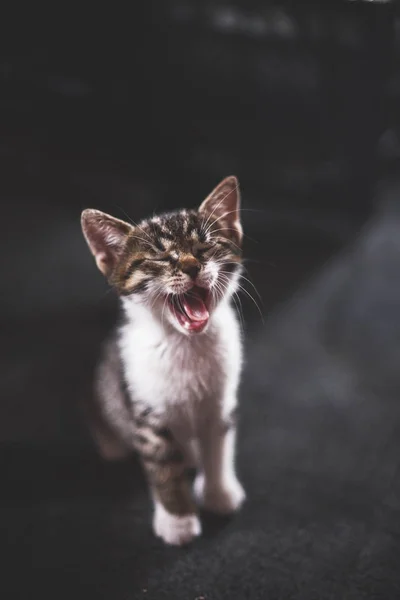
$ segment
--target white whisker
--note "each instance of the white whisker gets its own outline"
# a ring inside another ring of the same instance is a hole
[[[239,318],[241,330],[243,334],[245,330],[244,323],[244,318],[243,311],[240,298],[237,292],[233,292],[232,299],[235,305]],[[221,297],[226,294],[229,288],[230,281],[225,275],[224,277],[228,283],[226,284],[222,281],[216,282],[216,286],[218,286],[221,290]],[[239,303],[239,307],[236,301],[235,295]]]
[[[261,302],[263,302],[262,298],[256,287],[253,282],[242,274],[240,274],[240,278],[247,282],[252,286],[254,290]],[[214,260],[214,263],[218,265],[224,266],[226,264],[233,264],[237,265],[240,264],[235,261],[229,261],[222,259],[218,260]],[[241,264],[240,266],[250,275],[248,270],[245,266]]]
[[[151,238],[147,232],[137,223],[129,216],[123,208],[117,205],[116,205],[118,209],[122,211],[126,217],[134,227],[137,227],[150,241],[151,245],[153,245]]]
[[[151,247],[154,248],[154,244],[143,238],[139,236],[132,234],[130,234],[130,237],[137,239],[141,241],[145,244],[146,244]]]
[[[154,306],[157,300],[162,296],[163,293],[160,289],[155,295],[151,304],[150,308],[152,309]]]
[[[164,325],[164,313],[166,305],[168,300],[168,296],[166,294],[164,301],[162,310],[161,321],[163,327]]]
[[[235,210],[225,212],[221,215],[212,221],[212,223],[210,223],[206,231],[209,231],[210,227],[211,227],[221,219],[229,215],[237,212],[236,208]],[[211,216],[219,206],[222,203],[219,203],[212,212],[209,216],[210,218]],[[225,198],[223,198],[222,202]],[[208,217],[207,222],[209,219]]]
[[[240,290],[244,292],[252,301],[256,307],[260,315],[263,325],[265,324],[263,314],[257,302],[251,294],[239,283],[237,283],[238,286]],[[231,275],[230,274],[229,272],[219,271],[220,275],[224,277],[229,281],[229,279],[227,275]]]
[[[240,276],[240,279],[242,279],[247,282],[252,286],[261,302],[263,302],[262,298],[256,287],[252,281],[244,276],[242,273]]]
[[[242,333],[244,334],[245,330],[245,326],[244,319],[243,310],[240,298],[236,291],[232,294],[232,298],[235,304],[236,309],[238,310],[241,328]],[[236,297],[239,303],[239,306],[237,305],[235,297]]]

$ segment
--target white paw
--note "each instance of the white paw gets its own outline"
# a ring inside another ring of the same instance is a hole
[[[153,527],[155,535],[163,539],[165,543],[172,545],[182,545],[190,543],[195,537],[201,535],[201,526],[199,518],[195,514],[182,516],[175,515],[170,513],[158,502],[155,507],[155,511],[153,521]]]
[[[198,503],[206,509],[219,514],[229,514],[235,512],[240,509],[246,497],[244,490],[240,483],[236,477],[232,477],[217,486],[212,486],[208,487],[205,481],[203,474],[199,474],[196,478],[194,485],[194,493]]]

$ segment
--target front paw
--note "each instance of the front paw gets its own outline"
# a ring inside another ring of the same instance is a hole
[[[201,525],[198,517],[194,514],[180,516],[169,513],[160,503],[156,503],[153,521],[153,528],[155,535],[163,539],[166,544],[180,546],[190,543],[193,539],[201,534]]]
[[[246,497],[244,490],[240,483],[235,476],[217,485],[208,486],[206,482],[203,474],[199,474],[196,478],[194,485],[194,494],[199,504],[209,511],[225,515],[233,513],[239,510],[243,503]]]

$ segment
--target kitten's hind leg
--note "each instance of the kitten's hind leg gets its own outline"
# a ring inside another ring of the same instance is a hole
[[[200,450],[199,445],[197,440],[194,439],[189,441],[185,447],[185,455],[186,465],[188,469],[198,469],[200,465]]]
[[[122,460],[134,452],[133,431],[134,427],[132,410],[130,410],[129,399],[122,383],[122,373],[120,361],[115,341],[111,340],[105,345],[102,358],[96,372],[94,393],[88,395],[85,409],[90,431],[100,454],[106,460]]]
[[[132,454],[133,450],[124,444],[105,424],[101,424],[93,420],[89,425],[91,433],[99,453],[103,459],[110,461],[115,461],[122,460],[129,457]]]

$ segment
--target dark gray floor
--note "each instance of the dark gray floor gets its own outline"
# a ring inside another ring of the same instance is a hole
[[[83,205],[120,206],[139,217],[150,206],[171,202],[158,186],[117,175],[110,165],[68,165],[56,170],[48,157],[17,180],[13,174],[11,157],[3,178],[2,260],[7,267],[1,298],[1,337],[0,426],[2,483],[0,525],[3,550],[2,597],[97,598],[257,599],[397,598],[400,593],[400,490],[397,478],[400,458],[400,314],[400,210],[396,197],[358,233],[336,215],[317,220],[300,219],[296,212],[244,213],[249,272],[263,300],[261,317],[248,298],[243,297],[247,342],[247,357],[241,392],[242,413],[239,446],[239,469],[250,500],[232,522],[205,517],[205,536],[188,549],[169,549],[153,538],[149,525],[150,507],[143,478],[135,460],[109,467],[96,458],[77,406],[88,389],[98,346],[115,318],[115,303],[96,271],[79,231],[79,214]],[[55,193],[71,197],[71,203],[52,202]],[[253,201],[244,194],[244,206],[251,207]],[[114,191],[112,203],[106,199],[111,187]],[[127,200],[133,196],[142,199],[133,205]]]

